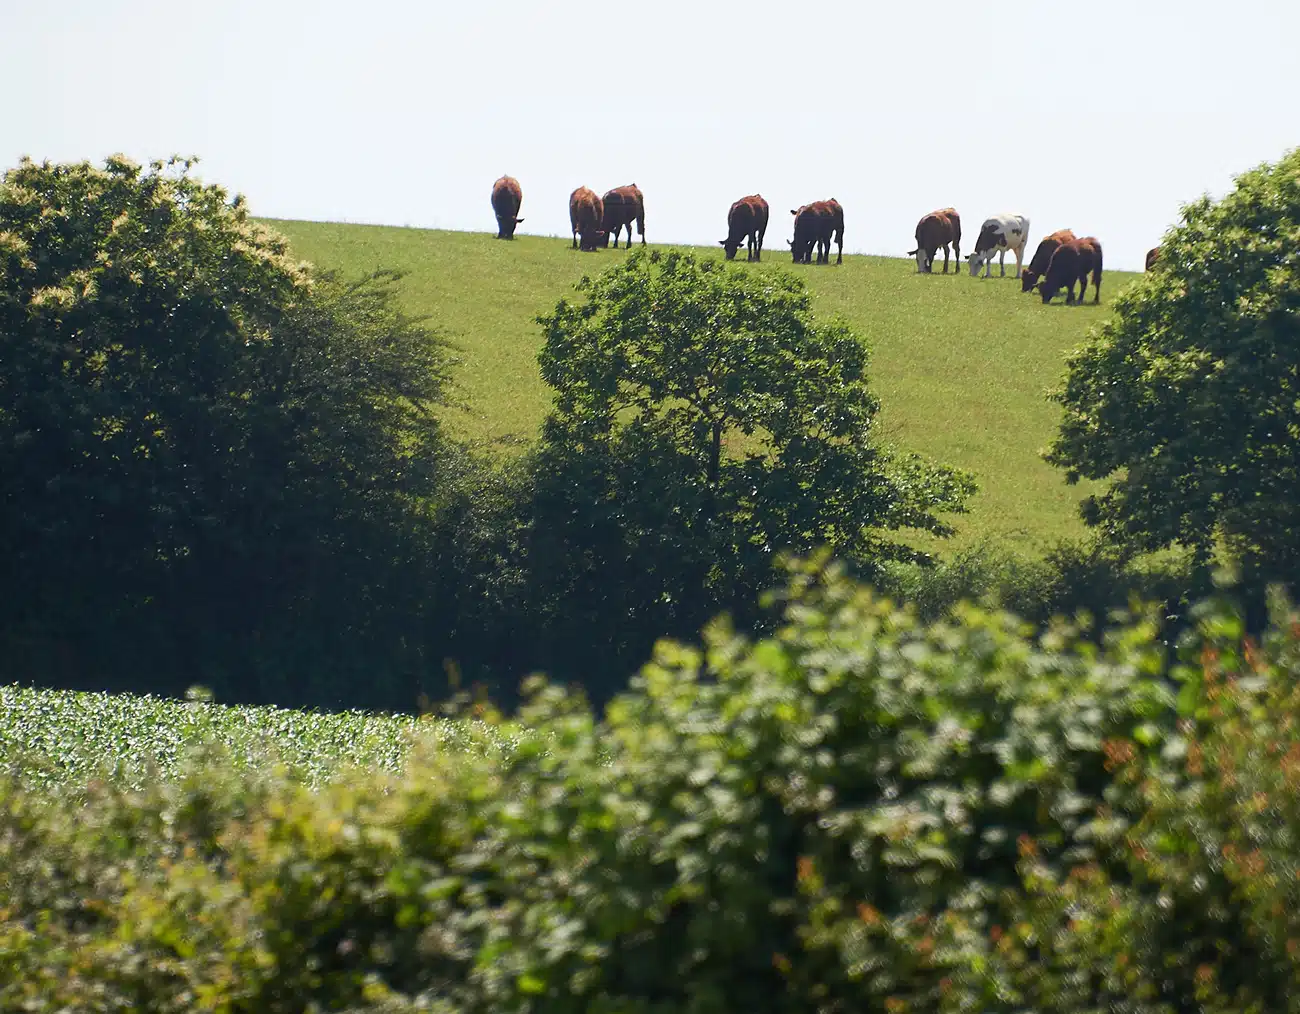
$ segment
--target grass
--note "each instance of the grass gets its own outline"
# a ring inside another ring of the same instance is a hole
[[[882,433],[896,445],[973,471],[982,487],[968,516],[957,519],[959,535],[945,545],[956,550],[991,541],[1013,550],[1032,551],[1050,541],[1082,533],[1075,506],[1088,486],[1071,487],[1038,456],[1054,432],[1059,410],[1044,397],[1061,377],[1066,355],[1107,312],[1107,302],[1136,275],[1112,271],[1103,280],[1102,306],[1043,306],[1037,296],[1024,295],[1012,275],[987,279],[917,275],[912,260],[849,255],[840,267],[792,265],[781,229],[774,223],[762,265],[741,264],[745,270],[792,271],[808,281],[816,313],[841,317],[866,340],[873,353],[873,386],[883,401]],[[464,408],[446,410],[446,420],[453,433],[508,453],[533,441],[549,404],[549,391],[539,377],[535,358],[542,338],[534,318],[568,295],[584,273],[595,273],[625,256],[620,249],[584,254],[571,250],[569,240],[523,236],[508,244],[486,234],[274,220],[267,223],[287,235],[299,257],[352,274],[389,266],[407,272],[403,294],[410,312],[425,315],[458,346],[461,361],[455,374]],[[900,250],[908,249],[910,237],[901,237]]]
[[[234,771],[263,771],[281,763],[291,775],[314,787],[355,764],[369,770],[397,771],[417,738],[434,736],[440,747],[453,751],[482,747],[484,736],[474,736],[465,722],[349,712],[332,714],[265,707],[229,707],[199,702],[182,702],[139,695],[54,691],[0,685],[0,756],[21,785],[42,789],[83,786],[96,777],[128,789],[140,790],[147,782],[179,778],[197,749],[216,745],[226,751]],[[522,733],[512,725],[490,727],[490,741],[503,750],[511,748]]]

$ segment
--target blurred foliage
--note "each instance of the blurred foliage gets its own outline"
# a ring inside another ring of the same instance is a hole
[[[634,683],[597,718],[580,697],[537,679],[517,719],[536,734],[497,750],[500,715],[481,709],[456,748],[417,738],[400,771],[354,770],[313,787],[274,771],[241,769],[217,752],[190,756],[181,775],[134,790],[104,782],[53,795],[6,780],[0,790],[0,1008],[21,1010],[261,1011],[437,1009],[452,1012],[633,1011],[1211,1011],[1292,1009],[1297,991],[1295,764],[1300,622],[1279,603],[1267,637],[1249,642],[1231,605],[1206,601],[1177,659],[1157,641],[1151,615],[1135,615],[1093,643],[1062,624],[1038,635],[1011,614],[964,606],[947,619],[927,623],[816,561],[796,566],[779,603],[783,621],[771,636],[752,641],[715,622],[698,648],[664,640]]]

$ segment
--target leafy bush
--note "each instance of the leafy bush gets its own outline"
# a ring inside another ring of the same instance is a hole
[[[1119,745],[1171,743],[1172,702],[1149,621],[1118,630],[1097,650],[1062,628],[1035,640],[1013,616],[966,607],[944,623],[927,624],[836,574],[804,568],[784,596],[783,624],[772,636],[752,642],[715,623],[699,649],[663,641],[633,686],[598,721],[579,697],[538,682],[518,718],[537,733],[510,751],[415,747],[402,773],[352,772],[314,790],[265,772],[239,774],[219,757],[197,758],[192,776],[129,793],[106,784],[51,798],[4,783],[0,796],[0,1007],[34,1009],[288,1011],[436,1004],[461,1012],[1007,1009],[1051,962],[1026,948],[1023,925],[1051,928],[1069,892],[1035,892],[1044,877],[1070,884],[1095,909],[1101,888],[1072,871],[1101,870],[1127,825],[1107,772]],[[1051,958],[1067,973],[1106,954],[1098,948]],[[1102,905],[1112,932],[1124,932],[1116,914]]]
[[[23,162],[0,182],[0,551],[7,563],[0,581],[0,651],[8,678],[37,678],[54,685],[178,693],[193,682],[206,683],[224,700],[413,707],[423,671],[425,644],[411,640],[431,585],[420,578],[446,449],[430,411],[444,392],[447,356],[438,338],[397,310],[390,275],[348,284],[293,262],[283,239],[250,221],[243,200],[192,178],[188,161],[141,167],[115,156],[103,166]]]
[[[1116,543],[1131,549],[1153,550],[1179,543],[1191,548],[1203,564],[1220,548],[1246,559],[1260,582],[1293,580],[1300,557],[1296,505],[1300,503],[1300,460],[1297,456],[1296,374],[1300,364],[1300,265],[1295,253],[1300,227],[1300,150],[1239,176],[1234,190],[1217,203],[1206,197],[1184,208],[1182,223],[1165,235],[1158,264],[1116,299],[1113,315],[1069,362],[1064,385],[1056,396],[1066,412],[1047,459],[1066,470],[1068,478],[1111,479],[1109,490],[1085,501],[1085,519]]]
[[[1042,630],[1056,617],[1085,618],[1099,633],[1112,615],[1131,610],[1137,601],[1159,607],[1161,637],[1175,641],[1189,622],[1186,612],[1190,601],[1213,590],[1210,582],[1193,573],[1186,554],[1134,557],[1097,538],[1075,542],[1064,540],[1046,548],[1041,556],[1023,557],[987,544],[941,559],[922,563],[900,562],[881,568],[871,583],[881,591],[913,606],[924,619],[939,619],[965,600],[1008,610]]]

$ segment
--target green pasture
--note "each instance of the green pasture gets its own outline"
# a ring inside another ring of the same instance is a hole
[[[958,519],[960,535],[948,544],[958,549],[991,539],[1011,549],[1030,550],[1056,538],[1082,532],[1075,508],[1086,487],[1067,487],[1060,474],[1038,458],[1054,431],[1058,409],[1044,398],[1062,373],[1065,356],[1107,312],[1108,301],[1137,275],[1112,271],[1103,278],[1101,307],[1043,306],[1036,295],[1024,295],[1012,275],[987,279],[917,274],[911,259],[847,255],[842,266],[793,265],[781,230],[774,222],[761,265],[739,263],[747,270],[785,270],[807,279],[818,314],[838,316],[860,333],[873,351],[873,385],[883,402],[882,427],[888,441],[975,472],[981,488],[969,516]],[[492,234],[271,220],[266,223],[287,235],[299,257],[351,275],[384,267],[406,271],[403,290],[408,311],[425,316],[456,345],[460,359],[455,375],[462,406],[445,412],[448,426],[456,435],[491,444],[503,454],[532,442],[550,401],[534,359],[542,339],[535,317],[568,295],[584,273],[596,273],[627,255],[620,248],[580,254],[567,240],[519,235],[513,242],[497,241]],[[721,257],[717,246],[704,252]]]

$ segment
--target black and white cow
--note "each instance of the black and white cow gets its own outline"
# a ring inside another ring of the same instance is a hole
[[[984,277],[989,277],[994,254],[998,255],[1001,275],[1005,277],[1005,255],[1008,250],[1012,251],[1016,258],[1015,278],[1020,276],[1030,223],[1027,218],[1019,215],[999,214],[986,219],[983,224],[973,253],[969,255],[971,277],[978,277],[980,268],[984,268]]]

